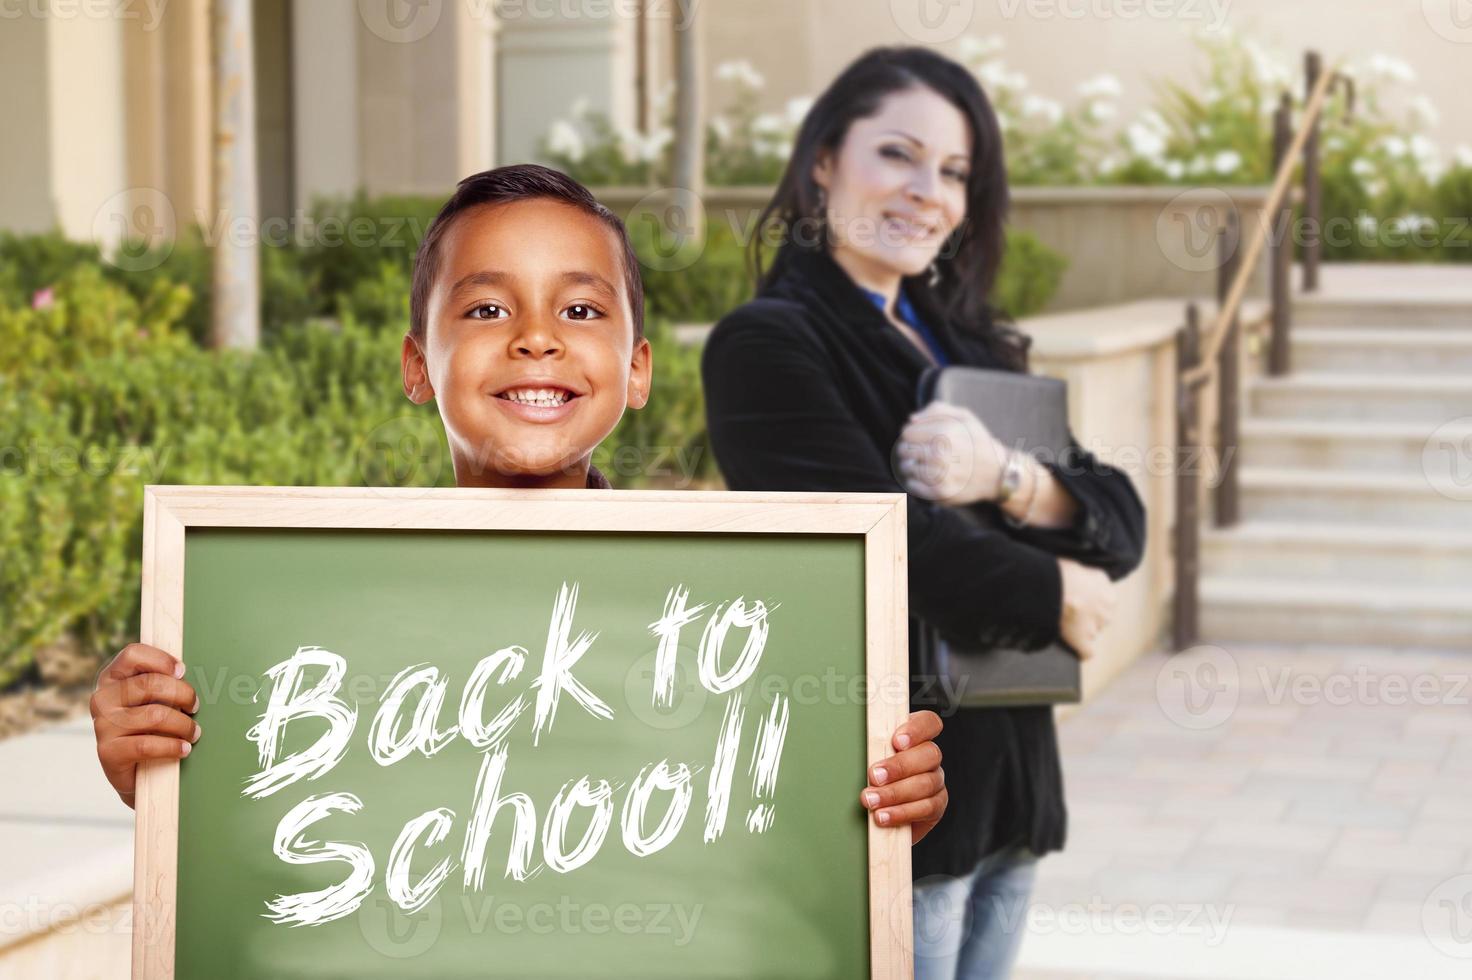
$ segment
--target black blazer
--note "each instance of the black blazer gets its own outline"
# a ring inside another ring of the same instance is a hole
[[[912,411],[919,373],[931,363],[883,314],[826,251],[786,244],[776,260],[776,280],[716,324],[701,355],[709,437],[727,486],[734,490],[905,492],[891,467],[891,450]],[[1127,475],[1098,461],[1074,442],[1070,458],[1047,466],[1080,505],[1077,522],[1067,529],[976,527],[951,509],[911,495],[907,503],[912,705],[917,708],[947,709],[923,667],[931,662],[936,631],[962,642],[1039,648],[1057,639],[1061,609],[1060,555],[1100,568],[1117,580],[1137,566],[1144,548],[1144,509]],[[951,801],[948,816],[913,852],[915,873],[965,874],[983,855],[1018,842],[1040,853],[1063,846],[1066,819],[1051,708],[963,709],[949,716],[941,740]],[[1002,367],[982,336],[916,304],[954,364]],[[972,505],[997,516],[994,504]]]

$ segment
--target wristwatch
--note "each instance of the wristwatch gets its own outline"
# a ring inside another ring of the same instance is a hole
[[[1009,451],[1008,456],[998,483],[998,492],[994,499],[995,503],[999,505],[1005,504],[1020,488],[1022,483],[1024,467],[1021,453],[1014,449]]]

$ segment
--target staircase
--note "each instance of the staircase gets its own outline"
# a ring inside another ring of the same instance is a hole
[[[1427,267],[1325,266],[1320,291],[1295,296],[1291,337],[1292,374],[1249,380],[1244,393],[1239,463],[1241,522],[1232,529],[1202,529],[1201,636],[1205,642],[1322,643],[1472,650],[1472,265]]]

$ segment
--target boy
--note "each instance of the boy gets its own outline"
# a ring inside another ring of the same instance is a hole
[[[463,180],[425,234],[416,258],[411,299],[411,325],[400,354],[404,392],[417,405],[435,398],[449,443],[458,487],[609,489],[609,483],[590,462],[593,451],[616,425],[625,409],[645,406],[651,384],[651,348],[643,333],[643,295],[638,263],[622,222],[579,184],[556,170],[520,164],[478,174]],[[107,777],[126,804],[133,806],[136,765],[143,760],[183,758],[202,732],[190,716],[199,708],[198,696],[183,678],[184,664],[157,647],[131,643],[102,671],[91,704],[99,760]],[[880,826],[912,826],[912,842],[921,838],[943,815],[947,800],[935,738],[942,726],[934,712],[915,712],[892,736],[897,754],[872,766],[860,799]]]

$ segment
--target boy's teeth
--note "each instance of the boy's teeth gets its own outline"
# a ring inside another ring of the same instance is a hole
[[[555,407],[565,402],[568,396],[567,392],[557,389],[514,389],[505,392],[503,396],[510,400],[545,407]]]

